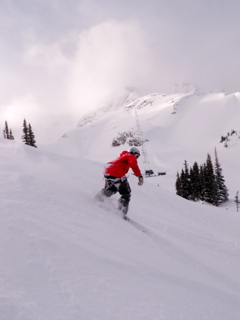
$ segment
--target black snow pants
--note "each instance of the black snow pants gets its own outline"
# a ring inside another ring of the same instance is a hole
[[[121,178],[106,175],[104,176],[105,180],[105,185],[103,189],[102,190],[103,195],[109,197],[118,192],[121,196],[119,200],[118,199],[119,209],[121,210],[125,213],[127,213],[130,200],[131,196],[131,189],[127,179],[125,176]]]

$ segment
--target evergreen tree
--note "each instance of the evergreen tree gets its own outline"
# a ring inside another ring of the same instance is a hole
[[[197,201],[200,199],[201,195],[201,187],[200,176],[199,167],[196,161],[193,166],[190,170],[190,174],[191,188],[191,198],[193,201]]]
[[[217,198],[216,205],[218,205],[228,200],[228,190],[225,184],[225,181],[222,173],[222,169],[219,162],[216,149],[215,150],[215,177],[217,192]]]
[[[205,163],[199,167],[196,161],[193,166],[189,171],[188,165],[186,159],[184,162],[184,168],[181,172],[181,176],[177,172],[177,179],[175,185],[177,194],[183,197],[194,201],[201,200],[213,204],[217,206],[222,203],[228,200],[228,190],[225,184],[225,181],[222,174],[222,170],[218,159],[216,149],[215,152],[215,168],[213,166],[210,154],[207,155],[207,159]]]
[[[217,188],[214,171],[212,162],[210,154],[208,154],[207,157],[205,168],[205,191],[206,189],[205,195],[206,199],[205,200],[209,203],[216,205],[218,205],[217,194]]]
[[[175,185],[176,189],[176,194],[180,196],[182,196],[182,184],[180,176],[178,172],[177,173],[177,177]]]
[[[12,130],[10,128],[9,134],[9,138],[10,140],[14,140],[14,137],[12,133]]]
[[[205,188],[206,184],[206,167],[205,169],[206,165],[204,164],[200,166],[200,200],[205,201],[206,199],[206,186]]]
[[[190,199],[191,192],[190,177],[187,161],[185,159],[184,164],[184,171],[183,168],[180,176],[182,189],[182,197],[186,199]]]
[[[239,197],[239,191],[237,191],[234,202],[236,203],[237,211],[239,211],[239,202],[240,204]]]
[[[192,192],[192,188],[190,176],[190,169],[189,169],[187,161],[185,159],[184,164],[184,168],[185,174],[186,184],[187,198],[190,199],[191,197]]]
[[[184,170],[182,169],[180,176],[181,186],[181,191],[182,195],[181,196],[186,199],[188,199],[188,188],[187,184],[186,177]]]
[[[9,130],[7,121],[5,121],[5,127],[3,131],[3,135],[4,139],[9,139]]]
[[[3,135],[4,139],[14,140],[14,135],[13,137],[12,131],[13,130],[9,129],[7,121],[5,121],[5,127],[3,131]]]
[[[29,123],[28,128],[28,137],[29,145],[33,147],[37,148],[36,144],[35,137],[34,133],[33,133],[31,125]]]
[[[26,120],[24,118],[23,125],[23,133],[22,138],[23,142],[27,145],[29,145],[29,131]]]
[[[27,125],[27,123],[25,119],[24,118],[23,125],[23,134],[22,139],[25,144],[33,147],[37,148],[35,138],[35,136],[33,132],[32,128],[30,124]]]

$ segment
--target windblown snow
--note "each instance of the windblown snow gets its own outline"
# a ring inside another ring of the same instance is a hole
[[[7,320],[204,320],[238,320],[240,313],[240,217],[233,200],[239,185],[239,167],[240,141],[238,135],[240,119],[239,93],[227,96],[222,93],[205,95],[184,93],[169,96],[155,94],[129,101],[122,107],[115,105],[97,112],[91,121],[66,134],[54,144],[41,146],[36,149],[24,145],[20,142],[0,139],[0,190],[1,202],[0,225],[0,320]],[[165,171],[167,175],[146,178],[143,187],[138,187],[136,178],[130,172],[128,176],[132,191],[129,215],[132,223],[123,220],[117,211],[117,194],[103,203],[96,202],[93,197],[103,186],[102,172],[105,163],[127,148],[127,144],[111,148],[111,140],[120,132],[136,129],[136,116],[141,125],[149,162],[145,164],[141,156],[140,166],[143,172],[148,166],[156,171]],[[216,148],[230,194],[230,201],[217,208],[206,204],[191,202],[176,196],[174,186],[177,171],[181,170],[184,159],[192,165],[193,161],[204,162],[208,152],[213,155]],[[220,137],[235,129],[237,134],[229,137],[228,148],[220,142]]]

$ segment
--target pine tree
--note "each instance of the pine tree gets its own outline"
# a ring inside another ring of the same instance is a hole
[[[12,130],[10,128],[9,134],[9,138],[10,140],[14,140],[14,137],[12,133]]]
[[[23,125],[23,134],[22,139],[25,144],[33,147],[37,148],[35,138],[35,136],[33,132],[32,128],[30,124],[27,125],[27,123],[25,119],[24,118]]]
[[[237,191],[234,202],[236,203],[237,211],[239,211],[239,202],[240,204],[239,197],[239,191]]]
[[[5,129],[3,131],[3,135],[4,139],[9,139],[9,130],[7,121],[5,121]]]
[[[222,169],[219,162],[216,149],[215,150],[215,176],[217,192],[217,198],[216,205],[218,205],[228,200],[228,190],[225,184],[225,181],[222,173]]]
[[[190,170],[190,174],[191,188],[191,198],[193,201],[197,201],[200,199],[201,195],[201,189],[200,176],[199,167],[196,161],[193,166]]]
[[[205,168],[205,188],[206,192],[205,195],[206,199],[205,200],[210,203],[216,205],[218,205],[217,192],[217,188],[214,171],[212,162],[210,154],[208,154],[207,157]]]
[[[180,176],[178,172],[177,173],[177,177],[175,185],[176,189],[176,194],[180,196],[182,196],[182,184]]]
[[[206,186],[205,188],[206,184],[206,167],[205,169],[206,165],[204,164],[200,166],[200,200],[205,201],[206,199]]]
[[[23,133],[22,138],[23,142],[27,145],[29,145],[29,131],[26,120],[24,118],[23,125]]]
[[[197,163],[195,161],[193,168],[188,169],[188,165],[186,159],[184,162],[184,169],[182,169],[181,174],[177,173],[177,177],[175,185],[176,189],[176,194],[184,198],[196,201],[200,199],[201,199],[201,184],[199,168]]]
[[[28,135],[29,145],[33,147],[37,148],[36,144],[35,137],[34,133],[33,133],[31,125],[29,123],[28,128]]]
[[[186,176],[184,171],[182,168],[180,176],[181,186],[181,196],[184,198],[188,199],[187,185],[186,180]]]
[[[184,162],[184,169],[182,169],[181,175],[177,174],[177,179],[175,184],[176,188],[177,194],[187,199],[194,200],[192,201],[202,200],[217,206],[222,203],[228,200],[228,190],[225,184],[224,178],[222,174],[222,170],[218,159],[216,149],[215,152],[215,168],[213,166],[210,154],[207,154],[207,159],[205,163],[199,167],[196,161],[191,169],[191,166],[189,170],[186,159]]]
[[[13,130],[9,129],[7,121],[5,121],[5,127],[3,131],[3,135],[4,139],[14,140],[14,135],[13,137],[12,131]]]
[[[186,199],[190,199],[191,192],[190,177],[187,161],[185,159],[184,164],[184,170],[182,169],[180,177],[182,190],[182,197]]]

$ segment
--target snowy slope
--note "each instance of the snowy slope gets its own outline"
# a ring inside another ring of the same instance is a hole
[[[200,164],[204,163],[209,152],[214,162],[214,152],[216,148],[230,194],[230,198],[234,198],[240,187],[239,161],[240,151],[240,92],[226,95],[224,92],[203,94],[194,90],[184,93],[179,93],[168,95],[156,93],[134,99],[127,99],[121,103],[114,101],[107,104],[82,118],[77,129],[67,132],[56,142],[42,147],[58,154],[68,155],[72,157],[80,157],[107,162],[114,158],[123,150],[130,147],[126,144],[114,148],[111,146],[113,138],[118,136],[119,132],[137,131],[136,118],[140,124],[143,140],[148,140],[145,144],[147,155],[147,162],[142,156],[139,160],[143,171],[147,169],[152,169],[156,172],[167,172],[167,176],[162,179],[150,179],[155,185],[159,184],[170,191],[175,192],[176,173],[182,169],[183,164],[186,159],[191,167],[196,160]],[[233,129],[237,133],[229,137],[228,148],[224,147],[224,143],[220,143],[221,136],[227,136]]]
[[[103,204],[96,203],[92,198],[103,185],[102,175],[103,163],[72,155],[65,156],[0,139],[0,153],[1,157],[0,172],[1,176],[0,183],[1,206],[0,223],[0,252],[1,256],[0,271],[0,320],[94,320],[122,319],[181,320],[200,320],[204,319],[233,320],[239,319],[240,309],[240,282],[239,278],[240,260],[239,254],[240,246],[239,215],[232,209],[228,210],[190,202],[178,197],[174,193],[152,183],[147,178],[143,187],[139,187],[134,176],[128,175],[133,192],[129,217],[145,229],[145,233],[123,220],[116,212],[117,195],[113,197]],[[78,138],[75,130],[66,140],[70,141]]]

